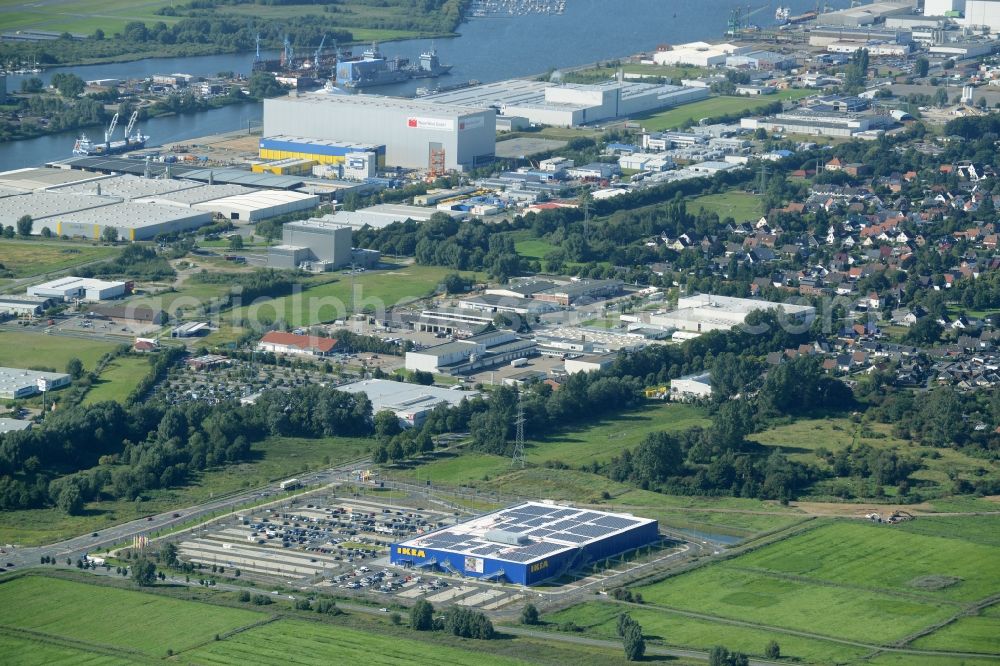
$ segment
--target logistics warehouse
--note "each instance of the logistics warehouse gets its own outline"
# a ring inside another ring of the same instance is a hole
[[[392,545],[389,560],[395,565],[418,568],[434,568],[475,578],[526,585],[533,585],[597,561],[659,541],[657,521],[630,515],[576,508],[544,502],[526,502]]]

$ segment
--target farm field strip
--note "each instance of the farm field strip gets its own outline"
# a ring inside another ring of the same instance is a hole
[[[725,622],[693,618],[677,612],[660,608],[649,608],[606,602],[588,602],[544,617],[551,623],[556,624],[570,621],[583,628],[588,635],[609,639],[617,638],[616,628],[617,618],[620,613],[627,612],[641,625],[648,639],[671,646],[701,650],[723,641],[730,649],[761,656],[769,640],[779,641],[783,657],[792,660],[825,663],[852,660],[868,653],[868,649],[849,646],[821,639],[806,638],[764,628],[739,626]]]
[[[0,625],[34,631],[69,640],[116,646],[154,656],[161,656],[169,649],[183,649],[211,640],[213,636],[261,621],[267,616],[252,611],[199,604],[158,596],[40,576],[29,576],[0,583],[0,594],[5,599],[0,608]]]
[[[199,664],[241,666],[252,663],[264,663],[326,666],[331,663],[331,655],[336,654],[336,663],[396,666],[403,663],[431,663],[441,666],[463,666],[472,663],[482,666],[511,666],[524,662],[482,652],[474,652],[455,647],[442,646],[336,626],[312,623],[299,620],[285,619],[245,631],[221,641],[210,643],[183,655]]]
[[[741,557],[732,567],[748,568],[868,589],[898,592],[930,598],[958,601],[972,601],[983,597],[986,590],[1000,590],[1000,566],[982,566],[995,560],[995,550],[987,546],[944,537],[913,534],[904,531],[862,523],[841,521],[819,527],[785,542],[778,547],[760,550]]]

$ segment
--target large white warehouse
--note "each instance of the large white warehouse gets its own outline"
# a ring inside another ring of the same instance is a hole
[[[96,302],[120,297],[125,295],[127,286],[125,282],[101,280],[97,279],[68,276],[50,281],[28,288],[27,292],[29,296],[56,298],[63,301],[78,299],[90,302]]]
[[[985,26],[990,28],[991,33],[1000,30],[1000,0],[967,0],[965,4],[965,24],[968,26]]]
[[[291,135],[314,139],[370,143],[386,146],[386,165],[427,170],[431,165],[432,154],[443,157],[443,166],[448,169],[467,170],[494,160],[495,149],[496,115],[494,110],[445,105],[417,100],[367,95],[335,95],[327,92],[268,99],[264,102],[264,136]]]
[[[503,117],[524,117],[532,123],[569,127],[611,119],[631,116],[685,104],[708,97],[708,89],[659,84],[640,83],[610,80],[594,84],[557,84],[550,82],[515,79],[490,83],[432,95],[425,99],[441,103],[484,108],[496,107]]]

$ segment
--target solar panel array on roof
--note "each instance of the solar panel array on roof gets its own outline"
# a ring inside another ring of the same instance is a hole
[[[589,510],[560,506],[528,503],[503,510],[458,526],[446,528],[415,539],[412,544],[421,548],[440,549],[475,556],[489,556],[512,562],[530,562],[554,553],[576,548],[652,521]],[[493,543],[488,535],[499,531],[526,537],[528,542],[520,545],[512,543]]]
[[[593,521],[594,524],[614,530],[623,529],[633,526],[639,523],[639,521],[626,519],[613,516],[605,516]]]

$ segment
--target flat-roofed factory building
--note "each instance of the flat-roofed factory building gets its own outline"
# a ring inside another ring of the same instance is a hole
[[[631,515],[577,508],[545,502],[529,501],[391,545],[390,561],[396,565],[421,569],[437,569],[474,578],[526,585],[534,585],[588,565],[659,541],[658,521]]]
[[[267,99],[264,103],[264,137],[296,136],[305,139],[385,145],[385,165],[428,170],[435,155],[443,156],[442,167],[451,170],[466,170],[491,162],[495,154],[496,112],[492,109],[466,107],[408,99],[368,95],[336,95],[324,92]]]

